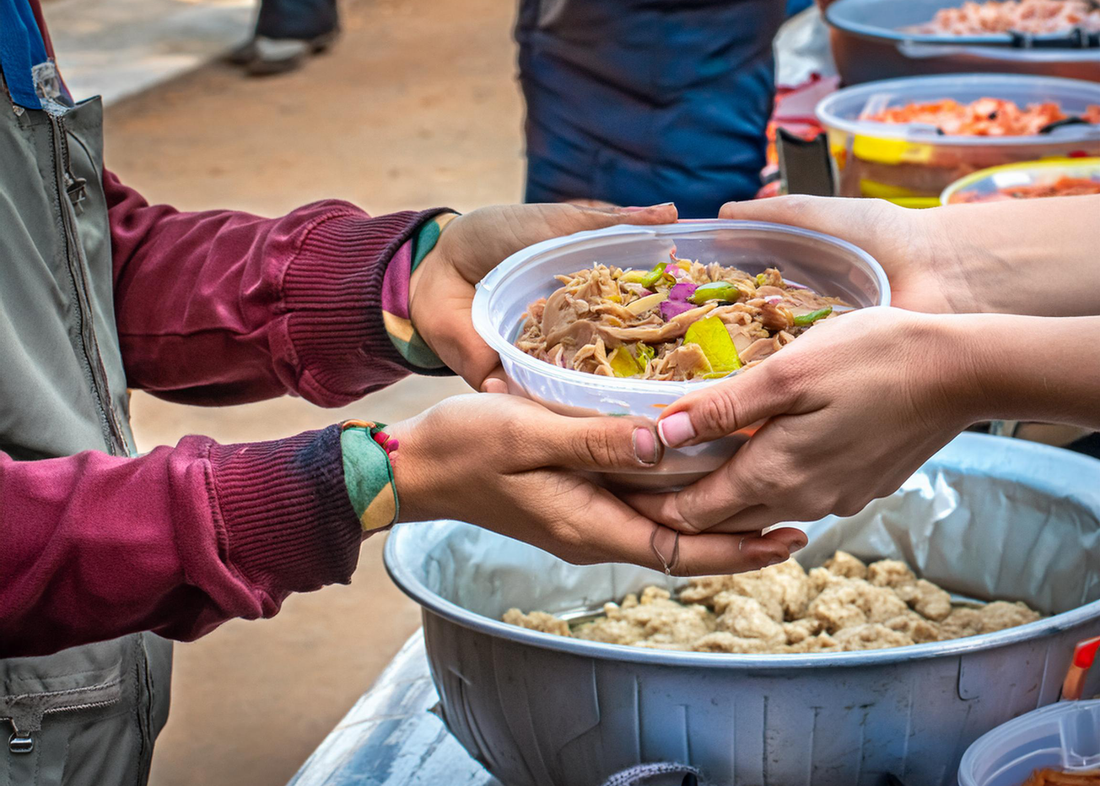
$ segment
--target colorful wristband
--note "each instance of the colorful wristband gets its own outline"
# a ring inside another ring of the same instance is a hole
[[[398,441],[385,434],[384,425],[365,421],[351,420],[342,424],[341,444],[345,483],[350,502],[365,532],[372,532],[388,528],[398,519],[399,503],[391,462],[395,460]]]
[[[412,279],[420,264],[437,243],[446,225],[457,216],[453,213],[443,213],[425,223],[411,240],[399,249],[390,263],[383,282],[383,319],[386,330],[394,347],[409,364],[417,368],[434,370],[446,367],[422,339],[411,323],[409,297]]]

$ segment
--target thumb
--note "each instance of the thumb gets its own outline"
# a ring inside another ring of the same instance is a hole
[[[663,455],[663,447],[657,436],[654,424],[641,418],[617,417],[578,417],[562,416],[547,412],[538,443],[537,458],[543,465],[595,471],[648,468],[658,463]]]
[[[542,211],[548,237],[560,236],[582,231],[599,229],[620,225],[653,225],[675,223],[678,218],[678,211],[674,203],[669,202],[646,207],[586,207],[568,204],[549,204],[538,206]]]
[[[790,195],[765,199],[726,203],[720,210],[719,217],[725,219],[761,221],[797,226],[847,239],[860,245],[874,240],[884,226],[895,226],[903,214],[891,215],[896,211],[908,210],[883,200]]]
[[[731,379],[688,394],[665,409],[658,421],[658,431],[663,444],[672,448],[687,446],[724,437],[786,411],[794,398],[788,386],[777,384],[766,362],[759,366],[741,373]]]

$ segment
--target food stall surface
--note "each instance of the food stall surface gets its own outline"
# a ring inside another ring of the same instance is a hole
[[[422,631],[418,631],[406,643],[369,691],[361,698],[304,764],[287,786],[439,786],[503,786],[471,758],[431,710],[439,700],[429,673]]]

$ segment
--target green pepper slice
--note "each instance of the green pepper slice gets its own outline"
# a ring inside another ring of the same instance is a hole
[[[700,285],[688,299],[692,304],[701,305],[709,301],[716,300],[726,302],[733,302],[739,299],[741,292],[736,286],[728,282],[721,281]]]
[[[798,326],[804,326],[811,325],[815,322],[827,316],[832,313],[832,306],[827,306],[823,308],[809,313],[796,316],[793,319],[794,324]]]

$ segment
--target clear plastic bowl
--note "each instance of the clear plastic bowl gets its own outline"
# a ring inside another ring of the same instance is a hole
[[[1011,164],[978,171],[951,184],[941,195],[940,201],[944,205],[957,203],[980,202],[997,196],[1001,190],[1015,187],[1053,184],[1062,177],[1089,179],[1100,185],[1100,157],[1092,158],[1056,159]]]
[[[1062,702],[1025,714],[994,729],[978,739],[964,754],[959,771],[959,786],[1021,786],[1035,770],[1046,768],[1062,769],[1068,772],[1089,772],[1100,769],[1100,701]]]
[[[951,183],[978,170],[1001,165],[1048,158],[1100,156],[1100,125],[1084,124],[1065,126],[1047,134],[1015,137],[948,136],[927,125],[883,123],[860,119],[866,114],[914,103],[952,99],[965,104],[984,97],[1012,100],[1019,105],[1056,101],[1066,115],[1081,115],[1089,105],[1100,105],[1100,84],[1077,80],[1023,75],[969,74],[907,78],[869,83],[840,90],[820,102],[815,112],[827,132],[830,152],[835,168],[838,195],[884,198],[911,207],[937,207],[942,192]]]
[[[512,392],[526,396],[561,414],[580,416],[601,415],[628,415],[653,419],[667,406],[688,392],[721,380],[682,382],[610,378],[559,367],[526,354],[512,344],[520,333],[528,304],[551,294],[559,285],[554,276],[569,274],[597,263],[624,268],[650,269],[675,250],[680,257],[738,267],[753,274],[775,265],[788,280],[861,307],[890,304],[890,287],[884,271],[870,255],[845,241],[804,229],[758,222],[712,220],[651,227],[619,226],[546,241],[514,254],[491,272],[478,286],[472,309],[473,325],[485,341],[499,353]],[[740,432],[722,440],[678,450],[667,450],[659,466],[634,473],[612,473],[604,477],[612,485],[651,489],[673,488],[692,482],[725,463],[748,437]]]

